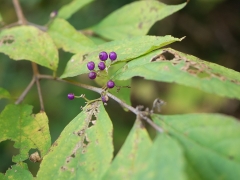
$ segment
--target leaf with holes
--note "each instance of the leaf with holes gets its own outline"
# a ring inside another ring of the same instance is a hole
[[[51,143],[50,135],[48,125],[48,119],[45,113],[41,112],[35,115],[31,114],[32,110],[32,106],[26,105],[14,105],[10,104],[5,107],[0,116],[0,125],[1,123],[0,130],[1,134],[0,138],[0,142],[8,139],[14,141],[15,141],[14,147],[19,149],[19,154],[13,157],[13,162],[20,162],[25,160],[29,157],[27,152],[31,149],[39,149],[42,158],[47,152],[50,147]]]
[[[156,36],[141,36],[108,42],[95,47],[90,51],[83,51],[79,53],[74,55],[68,62],[64,72],[61,76],[61,78],[71,77],[76,76],[82,74],[88,73],[89,71],[86,67],[88,62],[91,61],[95,62],[96,65],[100,60],[99,59],[99,54],[101,51],[105,51],[109,53],[114,50],[117,54],[117,60],[115,60],[114,64],[120,61],[129,61],[135,58],[148,53],[156,49],[158,49],[162,47],[177,41],[181,41],[182,39],[172,37],[172,36],[169,35],[167,36],[160,37]],[[110,64],[110,60],[106,62],[109,67]]]
[[[112,133],[113,129],[111,121],[102,104],[100,101],[97,101],[84,107],[81,113],[70,122],[65,128],[55,143],[54,143],[49,152],[44,158],[40,166],[40,169],[37,175],[38,179],[82,179],[84,180],[89,179],[93,180],[96,179],[100,179],[109,167],[111,160],[113,156]]]
[[[139,162],[140,157],[150,149],[152,145],[152,142],[149,136],[147,131],[142,124],[140,120],[137,119],[124,144],[117,155],[114,159],[111,165],[111,166],[106,173],[103,178],[107,180],[110,179],[120,180],[125,179],[133,179],[134,174],[137,173],[137,165]]]
[[[196,57],[181,53],[172,49],[165,49],[163,50],[158,50],[129,62],[123,67],[116,72],[113,79],[120,80],[126,80],[136,76],[144,77],[145,79],[166,82],[173,82],[184,85],[197,88],[209,93],[227,97],[240,99],[240,73],[213,63],[207,62],[196,58]],[[166,59],[165,54],[166,53],[170,54],[175,57],[172,59]]]
[[[8,29],[4,30],[0,32],[0,52],[1,52],[9,56],[11,59],[16,60],[29,60],[38,64],[46,67],[53,70],[56,70],[58,66],[58,52],[50,36],[46,33],[34,27],[30,26],[17,26],[19,27],[15,27]]]
[[[28,168],[27,164],[23,163],[18,163],[20,164],[16,164],[11,167],[11,169],[8,169],[6,172],[5,176],[3,176],[3,180],[5,179],[8,180],[23,180],[21,179],[28,180],[32,180],[34,179],[31,173],[28,169]],[[1,179],[1,175],[0,177]]]
[[[0,87],[0,99],[4,98],[9,99],[11,98],[11,96],[9,92],[3,88]]]
[[[73,1],[68,4],[64,6],[60,9],[58,13],[58,17],[65,19],[68,19],[69,18],[80,9],[87,4],[93,1],[94,0],[71,0]]]
[[[208,180],[221,179],[240,179],[240,155],[239,151],[240,147],[240,124],[237,119],[228,116],[224,116],[219,114],[188,114],[184,115],[152,115],[153,120],[165,130],[165,132],[171,134],[172,138],[176,139],[181,145],[184,151],[185,159],[186,164],[187,162],[186,171],[189,179],[204,179]]]
[[[187,4],[185,3],[177,5],[167,5],[158,1],[138,1],[127,5],[115,11],[108,16],[95,26],[92,29],[94,32],[108,39],[120,39],[128,37],[143,35],[147,34],[147,33],[154,23],[166,17],[183,8]]]
[[[80,51],[87,50],[94,46],[94,43],[88,38],[80,32],[79,32],[72,26],[66,21],[64,19],[56,18],[51,24],[48,30],[48,32],[52,38],[53,38],[54,42],[58,48],[63,48],[63,50],[74,53],[76,53]]]

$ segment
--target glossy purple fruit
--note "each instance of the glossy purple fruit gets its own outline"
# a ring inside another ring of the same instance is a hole
[[[100,70],[104,70],[106,67],[105,63],[104,62],[100,62],[98,65],[98,67]]]
[[[73,93],[69,93],[68,95],[68,99],[71,100],[75,99],[74,98],[74,94]]]
[[[96,72],[90,72],[88,75],[89,78],[91,79],[95,79],[97,75]]]
[[[95,66],[95,63],[92,61],[91,61],[87,63],[87,68],[90,70],[94,70]]]
[[[109,88],[113,88],[115,85],[115,83],[111,80],[110,79],[107,83],[107,87]]]
[[[102,52],[100,52],[99,55],[99,59],[103,61],[106,61],[108,58],[108,54],[104,51]]]
[[[116,52],[110,52],[109,54],[109,58],[113,61],[117,59],[117,55]]]

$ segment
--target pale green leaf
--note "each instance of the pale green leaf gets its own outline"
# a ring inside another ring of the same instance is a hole
[[[11,96],[9,92],[3,88],[0,87],[0,99],[4,98],[9,99],[11,98]]]
[[[93,1],[94,0],[71,0],[73,1],[68,4],[64,6],[60,9],[58,13],[58,17],[65,19],[68,19],[69,18],[76,12],[84,6],[89,3]]]
[[[130,4],[126,5],[110,14],[98,24],[92,28],[94,32],[108,39],[118,39],[135,36],[143,35],[147,34],[147,33],[154,23],[166,17],[183,8],[187,4],[185,3],[178,5],[167,5],[158,1],[152,0],[143,0],[141,1],[137,1]]]
[[[0,142],[8,139],[14,141],[15,141],[14,147],[19,149],[19,154],[13,157],[13,162],[20,162],[26,160],[28,157],[28,151],[31,149],[38,149],[40,152],[42,157],[47,153],[49,148],[50,148],[51,142],[48,124],[48,119],[45,113],[41,112],[35,115],[31,115],[32,110],[32,106],[26,105],[13,105],[9,104],[11,105],[6,106],[2,112],[0,116],[0,125],[1,123],[0,130],[1,134],[0,138]]]
[[[180,145],[173,139],[172,138],[165,135],[158,135],[154,141],[153,145],[148,152],[147,152],[141,156],[140,157],[139,162],[141,162],[137,165],[137,169],[136,173],[132,179],[137,180],[154,180],[158,179],[165,180],[184,180],[186,179],[186,175],[184,171],[185,169],[184,155]]]
[[[64,72],[61,77],[62,78],[77,76],[78,75],[88,73],[89,71],[87,68],[87,64],[89,61],[93,61],[97,65],[99,62],[99,54],[101,51],[105,51],[109,53],[114,50],[117,54],[117,59],[114,63],[114,64],[120,61],[128,61],[135,58],[167,45],[177,41],[181,41],[182,39],[172,37],[172,36],[168,35],[166,36],[161,37],[153,36],[141,36],[123,39],[124,40],[118,40],[105,43],[98,46],[94,48],[90,51],[83,51],[80,53],[74,55],[69,61]],[[106,65],[110,65],[110,60],[108,60]]]
[[[143,126],[141,121],[137,119],[124,144],[115,158],[112,163],[106,174],[104,175],[103,179],[109,180],[110,179],[118,180],[127,179],[133,179],[133,175],[136,173],[137,169],[137,165],[139,160],[144,154],[146,152],[151,148],[152,144],[152,142],[148,134],[147,130]]]
[[[136,59],[131,61],[122,68],[118,70],[114,76],[114,79],[119,80],[126,80],[131,78],[135,76],[140,76],[146,79],[172,83],[173,82],[188,86],[194,87],[209,93],[212,93],[217,95],[240,99],[240,73],[213,63],[208,62],[198,59],[193,56],[187,55],[171,49],[165,49],[163,50],[158,50]],[[174,59],[164,59],[164,54],[167,50],[170,53],[174,56]]]
[[[5,178],[7,180],[32,180],[34,179],[31,173],[28,169],[27,164],[23,163],[18,164],[14,165],[11,168],[6,171]],[[1,175],[0,177],[1,179]]]
[[[49,152],[44,158],[40,166],[40,169],[37,175],[38,179],[50,180],[55,179],[62,180],[69,179],[73,179],[84,180],[89,179],[93,180],[96,179],[100,179],[109,167],[111,160],[113,156],[112,133],[113,129],[111,121],[102,104],[100,101],[96,101],[96,102],[84,107],[81,113],[70,122],[65,128],[58,139],[53,145]]]
[[[63,50],[74,53],[81,52],[85,50],[90,49],[90,47],[94,46],[94,43],[88,38],[80,32],[79,32],[72,26],[66,21],[64,19],[56,18],[51,24],[48,30],[48,32],[52,38],[53,38],[54,42],[58,48],[63,48]]]
[[[189,179],[197,179],[216,180],[220,179],[235,180],[240,179],[240,155],[239,151],[240,147],[240,124],[237,119],[228,116],[224,116],[219,114],[188,114],[184,115],[167,115],[163,116],[159,115],[153,115],[152,117],[157,124],[164,128],[165,132],[171,134],[172,138],[176,139],[181,145],[184,151],[186,161],[187,165],[186,171],[188,175]]]
[[[19,27],[15,27],[8,29],[6,29],[0,32],[0,52],[1,52],[9,56],[11,59],[16,60],[29,60],[38,64],[44,66],[53,70],[56,70],[58,65],[58,52],[50,36],[46,33],[32,26],[17,26]]]

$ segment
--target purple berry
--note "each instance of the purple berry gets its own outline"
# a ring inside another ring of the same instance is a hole
[[[74,95],[73,93],[69,93],[68,95],[68,99],[71,100],[73,100],[75,96]]]
[[[110,52],[109,54],[109,58],[113,61],[117,59],[117,54],[114,52]]]
[[[115,85],[115,83],[111,80],[110,79],[107,83],[107,87],[109,88],[113,88]]]
[[[104,70],[106,67],[105,63],[104,62],[100,62],[98,65],[98,67],[100,70]]]
[[[102,52],[100,52],[99,57],[100,60],[104,61],[108,59],[108,54],[104,51]]]
[[[88,75],[89,78],[91,79],[95,79],[97,75],[96,72],[90,72]]]
[[[108,96],[106,95],[102,96],[101,95],[102,102],[106,103],[108,100]]]
[[[87,63],[87,68],[90,70],[94,70],[95,66],[95,63],[92,61],[91,61]]]

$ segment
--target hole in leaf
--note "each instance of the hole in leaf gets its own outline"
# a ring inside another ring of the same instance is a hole
[[[165,58],[165,59],[170,61],[174,59],[175,57],[173,54],[167,51],[166,51],[163,53],[162,54]]]
[[[4,36],[0,41],[0,45],[3,44],[8,45],[13,43],[14,41],[14,37],[10,35],[8,36]]]
[[[14,143],[15,142],[8,140],[1,142],[0,145],[0,168],[2,173],[5,173],[10,166],[16,164],[12,162],[12,156],[15,155],[19,154],[19,150],[13,147]]]

